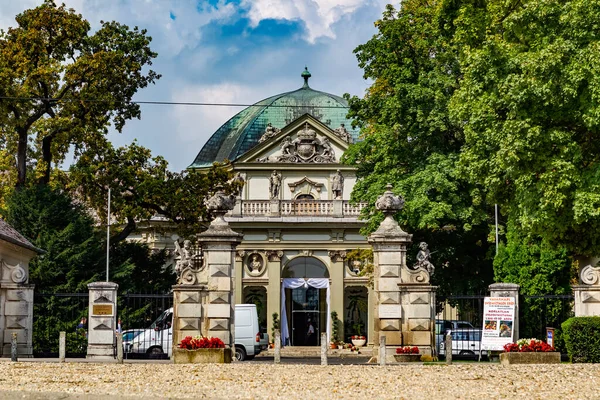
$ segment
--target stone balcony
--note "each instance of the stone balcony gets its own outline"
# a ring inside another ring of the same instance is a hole
[[[341,200],[304,200],[300,201],[290,200],[244,200],[238,199],[235,204],[235,208],[226,215],[229,217],[296,217],[302,216],[313,217],[332,217],[343,218],[352,217],[357,218],[360,214],[362,209],[366,207],[368,203],[360,203],[353,205],[349,201]]]

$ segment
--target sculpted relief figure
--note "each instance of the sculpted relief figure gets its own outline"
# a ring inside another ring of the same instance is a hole
[[[272,199],[278,199],[281,185],[281,178],[282,180],[281,174],[280,174],[275,170],[274,170],[271,175],[269,179],[270,187],[269,185],[270,197]]]
[[[286,156],[287,155],[293,155],[293,154],[295,150],[295,144],[291,142],[291,141],[290,137],[285,137],[287,138],[284,138],[281,144],[281,149],[282,155]]]
[[[334,199],[342,199],[343,192],[344,178],[341,173],[339,169],[338,169],[336,173],[332,178],[332,191]]]
[[[348,143],[351,143],[351,137],[349,133],[346,129],[344,124],[343,123],[339,125],[341,126],[337,128],[334,131],[336,134],[338,136]]]
[[[280,129],[273,127],[271,123],[268,123],[264,133],[259,140],[259,144],[273,137],[279,133]]]
[[[430,252],[428,249],[428,244],[425,242],[421,242],[419,245],[420,250],[417,254],[417,262],[414,267],[414,269],[423,268],[427,270],[431,276],[433,275],[435,268],[429,260],[430,256]]]
[[[335,159],[335,154],[333,149],[327,137],[326,137],[322,139],[321,144],[321,145],[323,149],[321,155],[325,158],[330,158]]]
[[[233,183],[235,183],[239,185],[239,189],[238,193],[236,193],[238,197],[241,197],[242,192],[245,182],[245,181],[240,172],[238,172],[234,178],[233,181]]]
[[[184,269],[189,267],[193,267],[192,263],[192,259],[191,240],[184,240],[183,244],[183,248],[181,248],[178,241],[174,241],[175,247],[175,256],[176,260],[175,269],[178,279],[181,275],[181,273]]]

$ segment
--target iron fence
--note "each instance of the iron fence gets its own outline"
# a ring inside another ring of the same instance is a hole
[[[33,309],[33,329],[32,336],[34,357],[58,357],[59,337],[59,332],[66,331],[66,347],[67,357],[86,357],[87,343],[88,293],[35,293]]]
[[[465,296],[451,296],[439,299],[438,306],[438,313],[436,319],[436,349],[441,357],[445,355],[443,340],[445,332],[452,330],[453,356],[478,357],[479,353],[483,320],[483,311],[484,295],[467,295]],[[560,331],[561,324],[573,315],[573,305],[574,299],[573,295],[550,295],[528,296],[520,295],[519,300],[519,337],[545,339],[547,326],[559,329],[555,336],[554,346],[560,351],[564,353],[565,349],[561,338]]]
[[[87,329],[88,303],[89,293],[36,293],[34,297],[33,318],[33,345],[35,357],[58,357],[59,335],[61,331],[66,332],[66,345],[67,357],[85,357],[87,352]],[[169,293],[134,294],[126,293],[117,296],[117,316],[124,339],[124,358],[169,358],[171,351],[172,330],[170,328],[171,321],[160,321],[160,317],[166,315],[173,303],[173,295]]]

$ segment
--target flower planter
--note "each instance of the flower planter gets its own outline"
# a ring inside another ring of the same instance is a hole
[[[395,354],[394,357],[397,363],[398,362],[402,363],[411,362],[418,362],[422,359],[420,354]]]
[[[173,359],[175,364],[194,363],[231,363],[232,359],[232,352],[230,348],[206,348],[191,350],[177,348],[173,350]]]
[[[357,347],[361,347],[365,345],[366,343],[366,339],[351,339],[353,345]]]
[[[505,352],[500,354],[500,361],[502,365],[519,364],[559,364],[561,360],[560,352]]]

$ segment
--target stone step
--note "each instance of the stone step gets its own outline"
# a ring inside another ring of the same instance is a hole
[[[316,346],[305,347],[303,346],[287,346],[281,348],[281,357],[302,357],[306,358],[311,357],[321,357],[321,348]],[[328,357],[370,357],[372,354],[372,349],[367,347],[362,347],[359,352],[353,352],[348,349],[327,349]],[[261,355],[270,356],[274,356],[275,351],[271,347],[266,352],[262,352]]]

